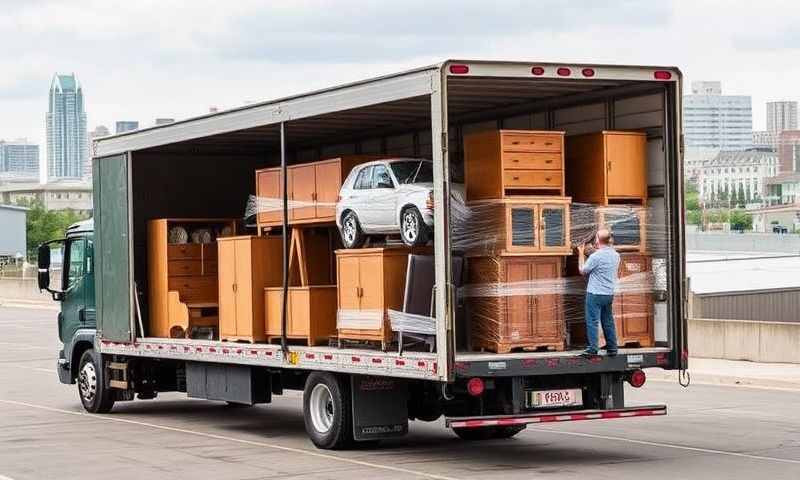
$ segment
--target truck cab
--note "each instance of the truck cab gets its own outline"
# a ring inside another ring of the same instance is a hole
[[[93,262],[94,248],[94,219],[88,219],[69,226],[63,239],[52,240],[39,247],[39,288],[51,293],[53,299],[62,303],[58,318],[58,335],[63,347],[59,350],[57,370],[60,382],[67,384],[74,384],[79,375],[78,368],[83,353],[93,348],[97,325],[95,303],[95,275]],[[62,266],[51,264],[53,249],[62,252]],[[57,280],[61,288],[51,288],[51,280]]]

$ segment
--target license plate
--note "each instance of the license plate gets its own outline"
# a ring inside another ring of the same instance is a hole
[[[582,406],[582,391],[579,389],[565,389],[561,390],[533,391],[527,391],[527,403],[529,408],[546,408],[570,406]]]

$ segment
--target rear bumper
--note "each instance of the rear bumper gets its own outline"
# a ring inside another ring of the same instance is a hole
[[[521,415],[470,417],[446,417],[446,426],[450,428],[475,428],[495,426],[509,426],[542,423],[623,418],[655,416],[666,416],[667,410],[665,405],[629,407],[619,409],[607,410],[583,410],[556,412],[529,413]]]

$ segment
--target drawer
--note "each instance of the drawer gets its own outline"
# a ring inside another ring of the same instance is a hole
[[[186,276],[182,277],[170,277],[168,280],[168,289],[171,291],[177,291],[182,302],[187,303],[214,302],[218,302],[218,284],[216,276]]]
[[[187,244],[170,244],[167,246],[168,250],[168,260],[178,259],[201,258],[201,252],[202,244],[185,243]]]
[[[520,151],[525,152],[562,152],[563,135],[533,134],[502,134],[502,147],[504,152]]]
[[[545,188],[560,188],[562,184],[562,171],[514,170],[504,170],[504,184],[506,188],[528,188],[532,187]]]
[[[218,250],[216,241],[210,243],[202,245],[202,256],[204,260],[210,259],[215,261],[218,256]]]
[[[168,276],[181,276],[202,275],[202,265],[200,259],[182,259],[180,260],[170,260],[168,263]]]
[[[559,170],[563,168],[562,161],[562,156],[561,152],[504,152],[502,156],[503,158],[503,165],[505,169],[519,169],[542,170]]]

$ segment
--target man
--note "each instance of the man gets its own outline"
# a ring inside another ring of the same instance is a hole
[[[585,254],[585,245],[577,246],[580,273],[588,278],[585,306],[586,332],[588,345],[582,356],[596,356],[598,352],[598,320],[600,321],[606,341],[606,350],[609,357],[617,354],[618,344],[612,310],[613,296],[617,281],[617,274],[620,261],[619,255],[611,245],[612,241],[611,233],[606,229],[599,229],[595,237],[594,250],[586,261]]]

